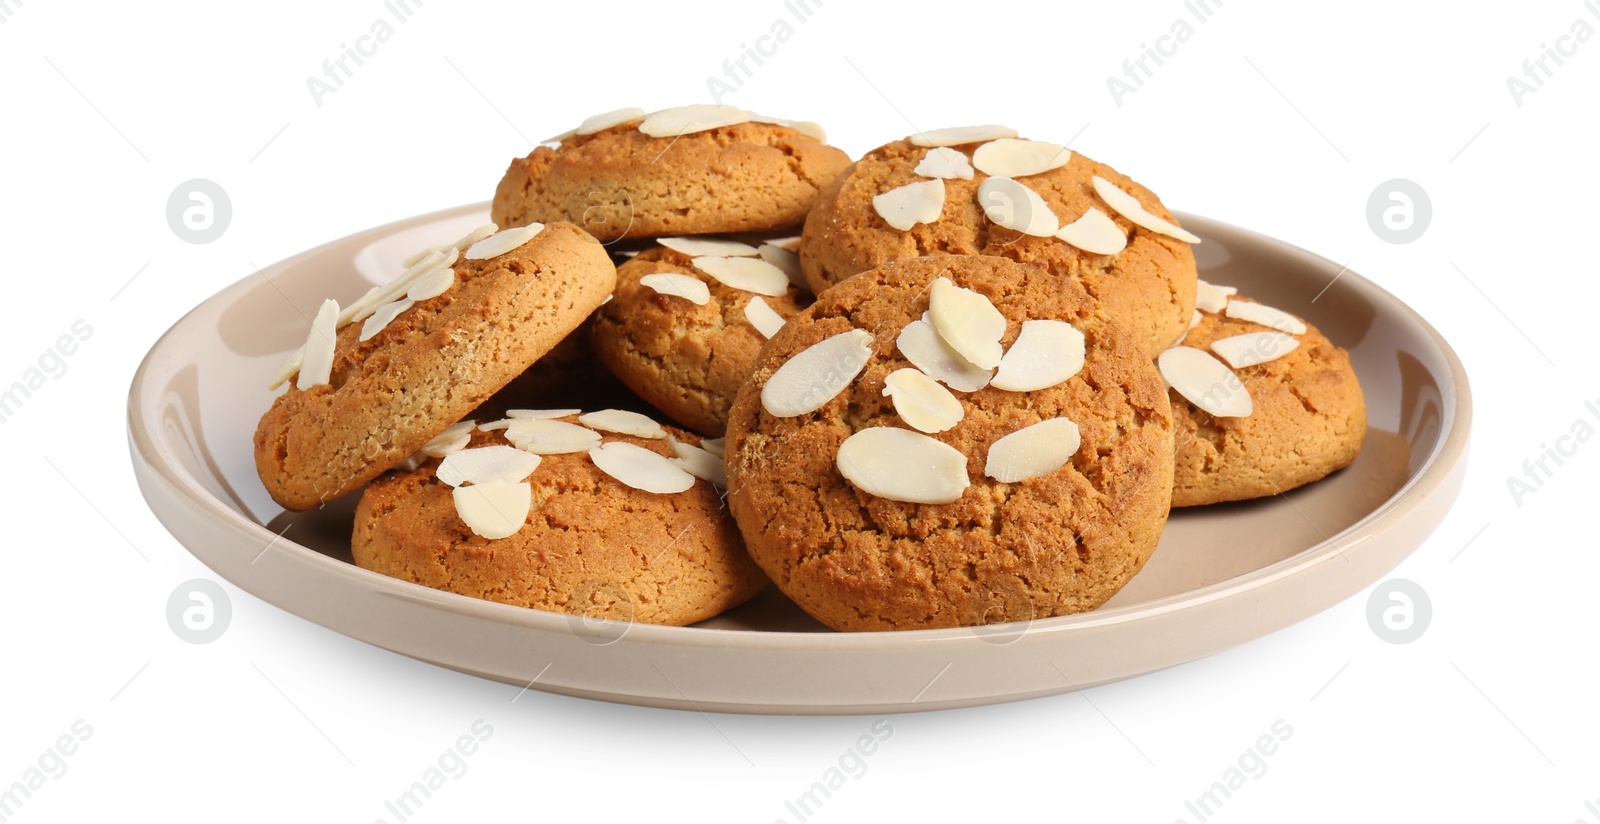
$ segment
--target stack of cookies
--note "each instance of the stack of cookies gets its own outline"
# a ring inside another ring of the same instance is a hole
[[[396,278],[343,308],[330,299],[278,381],[293,381],[263,417],[254,440],[258,472],[275,501],[298,510],[362,489],[351,549],[358,565],[431,587],[527,607],[620,620],[689,625],[740,604],[771,583],[807,612],[835,630],[887,630],[986,625],[1096,609],[1136,575],[1154,551],[1171,509],[1278,494],[1350,464],[1365,434],[1365,406],[1347,355],[1303,320],[1199,279],[1188,234],[1149,190],[1102,163],[996,125],[935,130],[886,144],[853,163],[814,124],[764,117],[731,106],[689,106],[650,113],[630,108],[596,116],[512,162],[494,194],[491,226],[416,254]]]

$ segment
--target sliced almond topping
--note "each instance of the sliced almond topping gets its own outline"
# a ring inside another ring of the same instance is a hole
[[[1147,211],[1137,198],[1125,192],[1109,181],[1099,176],[1094,176],[1092,182],[1096,193],[1114,210],[1135,224],[1151,231],[1176,238],[1192,244],[1200,243],[1202,239],[1185,230]]]
[[[688,444],[669,438],[669,442],[677,457],[674,461],[678,466],[693,475],[725,489],[727,482],[723,457],[703,448]]]
[[[674,137],[746,122],[750,120],[749,114],[738,107],[723,105],[696,104],[687,106],[664,109],[647,116],[639,126],[639,131],[652,137]]]
[[[303,344],[300,349],[295,350],[275,375],[267,388],[271,390],[275,390],[297,374],[302,364],[305,348]]]
[[[978,367],[987,369],[997,367],[1002,360],[1003,350],[1000,341],[1006,330],[1006,319],[983,294],[955,285],[947,278],[941,276],[933,282],[930,292],[928,317],[940,338],[966,360]]]
[[[587,453],[595,465],[608,475],[627,486],[649,492],[663,494],[682,492],[693,486],[695,477],[671,460],[651,450],[625,442],[611,442],[590,449]]]
[[[467,260],[485,260],[497,257],[518,249],[539,234],[544,227],[542,223],[531,223],[526,226],[502,230],[491,236],[475,243],[468,248],[464,255]]]
[[[1015,138],[1017,134],[1015,130],[999,125],[972,126],[941,128],[912,135],[909,140],[912,145],[922,147],[937,147],[961,145],[987,141],[1002,138]]]
[[[329,384],[332,365],[334,359],[339,307],[336,301],[328,299],[323,301],[315,317],[303,351],[302,361],[295,386],[303,391],[315,386]]]
[[[505,437],[515,448],[534,454],[543,455],[585,452],[601,443],[601,436],[598,432],[580,425],[557,420],[525,418],[521,419],[512,419],[505,431]]]
[[[1216,340],[1211,343],[1210,348],[1236,369],[1268,362],[1288,354],[1298,348],[1300,341],[1289,335],[1277,331],[1246,333]]]
[[[784,318],[774,311],[761,297],[757,296],[751,298],[744,307],[743,311],[746,318],[764,338],[770,339],[786,322]]]
[[[436,471],[436,476],[440,482],[456,487],[468,484],[480,484],[498,480],[515,482],[524,480],[536,470],[540,463],[539,456],[505,445],[492,445],[457,451],[444,458]]]
[[[340,326],[347,322],[363,320],[379,307],[404,296],[415,281],[436,269],[452,266],[460,257],[460,253],[453,246],[431,252],[389,283],[368,292],[340,314],[339,321]]]
[[[1037,174],[1066,165],[1072,158],[1071,150],[1056,143],[1013,138],[1000,138],[981,145],[973,154],[972,165],[987,175],[1013,178]]]
[[[647,114],[641,107],[628,107],[587,117],[574,131],[576,135],[589,135],[626,123],[636,120],[642,120]]]
[[[438,268],[416,278],[411,284],[406,294],[406,298],[413,302],[426,300],[442,294],[452,288],[456,281],[456,274],[454,270],[449,268]]]
[[[1192,311],[1191,318],[1188,328],[1190,330],[1199,325],[1203,318],[1203,314],[1197,309]]]
[[[1024,184],[1008,177],[990,177],[980,184],[978,190],[978,203],[990,221],[998,225],[1032,236],[1045,237],[1054,235],[1060,228],[1059,221],[1042,197]]]
[[[709,288],[706,283],[695,277],[679,273],[651,273],[640,278],[640,285],[647,287],[660,294],[682,298],[696,305],[706,305],[710,299]]]
[[[414,301],[407,299],[400,299],[377,308],[364,322],[359,337],[359,341],[366,341],[372,338],[388,325],[392,320],[413,306]]]
[[[1213,285],[1202,280],[1197,282],[1195,305],[1197,310],[1213,314],[1221,312],[1227,307],[1228,297]]]
[[[431,247],[421,250],[402,261],[402,266],[408,268],[420,261],[430,253],[435,251],[443,253],[447,248],[455,248],[458,253],[465,250],[477,242],[493,235],[499,230],[495,223],[489,223],[478,227],[447,246]]]
[[[959,151],[948,147],[934,147],[929,150],[913,170],[915,174],[926,177],[945,179],[964,179],[969,180],[974,177],[974,168],[966,155]]]
[[[474,534],[489,540],[503,539],[515,534],[525,523],[531,508],[531,485],[527,483],[499,480],[457,488],[452,491],[452,498],[458,515]]]
[[[791,284],[803,290],[809,290],[803,273],[798,253],[771,242],[762,244],[758,251],[761,259],[783,271],[789,279]]]
[[[991,383],[994,387],[1008,391],[1025,392],[1049,388],[1070,379],[1082,369],[1085,356],[1085,338],[1082,332],[1068,323],[1056,320],[1029,320],[1022,323],[1019,336],[1003,358]]]
[[[1227,317],[1265,325],[1286,333],[1294,335],[1304,334],[1309,330],[1304,322],[1298,318],[1275,308],[1261,304],[1234,300],[1227,302],[1226,313]]]
[[[1193,347],[1177,346],[1162,352],[1157,359],[1159,370],[1170,387],[1196,406],[1215,417],[1241,417],[1251,415],[1253,404],[1248,391],[1236,374],[1220,361],[1205,351]]]
[[[716,438],[714,439],[702,439],[700,447],[720,458],[725,457],[725,438]]]
[[[1232,286],[1212,284],[1212,287],[1222,294],[1231,297],[1237,294],[1238,290],[1237,287]]]
[[[790,417],[815,411],[825,405],[849,385],[872,357],[873,335],[863,330],[853,329],[829,337],[796,354],[771,374],[761,391],[762,405],[766,412],[777,417]]]
[[[792,236],[790,237],[769,239],[765,244],[775,246],[793,252],[798,252],[800,236]]]
[[[995,371],[975,366],[944,342],[929,321],[919,320],[906,325],[897,338],[897,347],[903,355],[923,372],[956,390],[966,392],[978,391],[988,385]]]
[[[740,257],[757,255],[758,249],[743,242],[710,238],[674,237],[672,238],[662,238],[657,241],[660,245],[690,257],[709,256]]]
[[[781,270],[761,258],[739,257],[703,256],[693,258],[693,266],[732,288],[772,297],[785,296],[790,285],[789,277]]]
[[[550,419],[568,417],[581,414],[581,409],[510,409],[505,413],[508,418],[515,419]]]
[[[794,129],[820,142],[826,142],[825,132],[819,124],[809,121],[798,121],[762,115],[752,112],[746,112],[750,122],[782,126]]]
[[[481,431],[488,432],[508,429],[512,422],[512,418],[504,418],[498,420],[486,422],[476,427]]]
[[[843,476],[863,492],[885,499],[913,503],[939,504],[957,501],[969,484],[966,457],[953,447],[926,435],[899,428],[872,427],[853,434],[842,443],[837,454],[836,465]]]
[[[902,368],[891,373],[885,379],[884,395],[890,397],[897,412],[906,423],[918,430],[928,433],[943,432],[957,425],[964,416],[964,410],[960,402],[942,385],[918,369]]]
[[[1081,438],[1078,424],[1066,418],[1053,418],[1029,426],[1000,438],[991,445],[986,460],[985,475],[1003,483],[1014,483],[1051,474],[1069,463],[1080,446]]]
[[[1124,250],[1127,244],[1127,238],[1122,229],[1108,215],[1091,206],[1079,219],[1063,227],[1056,233],[1056,237],[1085,252],[1102,255],[1115,255]]]
[[[946,193],[943,179],[934,179],[913,182],[874,196],[872,203],[877,214],[891,227],[900,231],[907,231],[916,225],[932,223],[938,220],[943,210]]]
[[[468,419],[452,425],[418,449],[418,454],[428,458],[444,458],[466,447],[470,440],[472,432],[475,427],[475,421]]]
[[[619,409],[606,409],[578,416],[579,423],[592,429],[651,439],[667,438],[667,432],[655,421],[643,414]]]

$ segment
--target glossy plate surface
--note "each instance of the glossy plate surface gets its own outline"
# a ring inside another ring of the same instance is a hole
[[[1470,400],[1464,369],[1448,345],[1421,317],[1379,287],[1323,258],[1246,230],[1192,215],[1179,217],[1205,241],[1195,248],[1202,277],[1306,318],[1350,352],[1368,403],[1369,434],[1356,463],[1322,482],[1271,499],[1175,512],[1150,563],[1123,591],[1094,613],[982,628],[851,634],[828,632],[771,588],[745,607],[693,627],[665,627],[594,621],[481,601],[388,578],[350,564],[349,541],[356,494],[311,513],[286,513],[271,501],[254,473],[250,437],[275,394],[264,387],[304,336],[310,316],[325,296],[348,302],[399,270],[400,260],[423,246],[447,242],[488,220],[482,203],[375,228],[303,253],[235,283],[186,314],[152,347],[131,384],[128,409],[130,446],[140,488],[154,513],[184,546],[226,580],[282,609],[355,638],[439,665],[522,686],[567,694],[662,707],[772,713],[878,713],[976,705],[1053,694],[1123,679],[1199,658],[1288,626],[1357,593],[1394,567],[1430,534],[1453,503],[1465,472]]]

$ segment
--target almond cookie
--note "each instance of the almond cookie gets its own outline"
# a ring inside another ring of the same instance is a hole
[[[1167,517],[1171,492],[1172,417],[1160,376],[1129,331],[1100,317],[1097,305],[1082,288],[1044,268],[987,256],[940,256],[898,260],[831,288],[773,337],[731,410],[727,440],[728,501],[752,555],[785,594],[820,621],[840,630],[894,630],[1021,621],[1094,609],[1121,588],[1153,553]]]
[[[295,380],[261,418],[253,440],[258,475],[275,501],[292,510],[310,509],[354,490],[407,457],[513,380],[581,324],[615,287],[615,269],[601,244],[570,223],[502,230],[489,226],[450,246],[422,251],[395,282],[375,288],[341,312],[336,301],[325,301],[305,345],[279,376]]]
[[[554,410],[487,424],[493,431],[477,430],[413,470],[388,472],[367,485],[356,510],[351,553],[360,567],[430,587],[508,604],[595,618],[677,625],[696,623],[744,602],[765,586],[766,579],[748,556],[716,486],[686,469],[720,477],[721,459],[701,448],[699,439],[628,413],[540,417],[574,410]],[[616,427],[643,435],[618,433]]]
[[[552,139],[556,147],[541,145],[524,158],[514,159],[497,187],[492,206],[492,219],[502,227],[560,220],[573,220],[602,241],[688,234],[785,231],[798,230],[818,192],[851,162],[845,153],[824,143],[821,130],[813,124],[763,118],[733,107],[700,105],[669,109],[646,115],[641,108],[596,115],[578,129]]]
[[[1204,311],[1196,310],[1193,327],[1175,349],[1157,359],[1168,382],[1177,431],[1173,506],[1192,506],[1270,496],[1316,481],[1353,462],[1367,433],[1363,394],[1347,353],[1302,319],[1250,300],[1234,297],[1229,289],[1200,282],[1199,294]]]
[[[1189,244],[1199,239],[1181,229],[1151,191],[1113,169],[1056,144],[1020,139],[1004,127],[972,127],[922,133],[875,149],[853,165],[822,193],[806,222],[800,249],[807,281],[815,293],[856,274],[894,260],[922,255],[992,255],[1045,266],[1061,280],[1081,284],[1102,306],[1102,313],[1122,323],[1138,338],[1151,358],[1181,336],[1192,311],[1197,270]]]
[[[722,436],[734,395],[746,381],[767,338],[810,301],[809,295],[794,285],[781,267],[788,264],[798,276],[798,264],[792,253],[778,247],[692,238],[669,238],[669,245],[646,250],[618,268],[618,285],[614,298],[597,312],[592,327],[592,344],[599,360],[636,393],[680,424],[706,436]]]

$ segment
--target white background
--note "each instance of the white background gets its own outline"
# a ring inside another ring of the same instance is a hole
[[[1595,512],[1600,444],[1586,443],[1535,493],[1515,502],[1506,481],[1581,418],[1600,392],[1594,361],[1596,126],[1600,39],[1582,43],[1519,107],[1505,80],[1591,12],[1575,0],[1509,5],[1489,17],[1449,4],[1292,4],[1228,0],[1120,107],[1105,82],[1187,12],[1180,3],[897,5],[869,9],[829,0],[725,102],[820,123],[853,156],[919,128],[1002,121],[1033,137],[1065,141],[1152,186],[1169,206],[1248,226],[1348,264],[1417,308],[1455,345],[1471,374],[1476,405],[1470,475],[1453,514],[1393,575],[1414,580],[1432,596],[1433,623],[1417,642],[1392,646],[1368,629],[1365,592],[1303,623],[1209,659],[1089,692],[986,708],[887,717],[894,733],[812,820],[1001,819],[1198,821],[1186,807],[1281,718],[1294,733],[1214,816],[1217,821],[1352,820],[1600,821]],[[3,424],[6,516],[0,610],[5,627],[0,787],[20,778],[80,718],[94,731],[11,820],[62,821],[158,814],[167,819],[395,821],[386,807],[481,718],[494,733],[415,819],[797,821],[785,804],[820,778],[876,719],[704,716],[525,693],[416,662],[326,631],[232,588],[233,622],[220,641],[196,647],[174,637],[163,612],[178,583],[212,575],[166,533],[140,500],[127,459],[122,399],[141,354],[186,309],[259,266],[368,226],[489,197],[508,159],[597,111],[707,100],[706,79],[789,12],[776,0],[721,4],[451,4],[431,0],[319,107],[305,81],[387,12],[380,3],[10,3],[0,30],[0,198],[7,294],[0,385],[16,380],[79,318],[94,328],[67,368]],[[189,245],[167,227],[165,201],[189,178],[216,180],[232,197],[233,223],[216,243]],[[1417,242],[1392,246],[1368,227],[1367,196],[1391,177],[1417,181],[1432,197],[1433,223]]]

